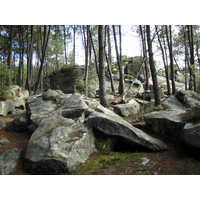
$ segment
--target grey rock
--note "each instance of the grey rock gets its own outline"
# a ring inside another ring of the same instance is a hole
[[[57,98],[58,94],[55,90],[48,89],[50,90],[48,90],[42,94],[43,101],[44,100],[49,100],[56,101],[56,96]]]
[[[36,129],[36,127],[32,124],[27,127],[28,132],[33,133]]]
[[[6,125],[4,121],[0,119],[0,130],[4,128]]]
[[[28,166],[30,170],[40,174],[60,174],[73,171],[79,164],[84,162],[94,150],[94,139],[93,135],[92,130],[90,130],[81,123],[74,123],[69,126],[69,121],[61,116],[57,116],[43,119],[39,126],[32,135],[28,145],[27,151],[25,156],[26,160],[26,166]]]
[[[117,114],[121,115],[119,116],[124,116],[126,117],[132,114],[133,114],[137,113],[140,109],[139,102],[138,104],[135,100],[131,99],[127,104],[119,104],[112,107],[117,111]]]
[[[148,158],[144,157],[145,158],[142,158],[136,163],[140,166],[145,166],[150,160]]]
[[[182,122],[181,119],[180,114],[185,113],[185,111],[181,110],[167,110],[163,111],[157,111],[149,113],[144,116],[144,120],[148,126],[150,126],[153,130],[154,132],[167,138],[179,144],[182,144],[182,137],[183,127],[185,126],[185,122]]]
[[[187,91],[183,90],[179,90],[178,92],[177,90],[176,96],[179,100],[181,102],[188,108],[194,107],[196,105],[200,105],[200,100],[199,102],[200,97],[199,94],[193,91],[189,91],[189,90]]]
[[[0,174],[2,175],[6,175],[12,172],[15,168],[20,158],[21,154],[21,149],[17,148],[11,148],[13,149],[9,149],[3,153],[0,157]]]
[[[83,113],[88,107],[82,98],[80,94],[78,94],[74,93],[61,104],[62,114],[62,116],[69,118],[74,118],[81,117]]]
[[[195,125],[191,123],[187,123],[184,127],[183,132],[183,142],[190,147],[195,148],[200,148],[200,123],[196,124]]]
[[[4,145],[9,143],[9,141],[6,137],[2,137],[0,140],[0,144],[3,144]]]
[[[163,108],[166,110],[166,109],[177,110],[184,110],[187,108],[174,96],[172,96],[168,98],[162,103]]]
[[[163,150],[167,150],[168,149],[167,145],[166,145],[161,141],[148,135],[142,131],[134,127],[120,117],[116,117],[116,115],[108,115],[98,112],[94,111],[88,118],[88,122],[91,126],[100,131],[108,135],[117,136],[121,138],[123,138],[133,145],[141,147],[155,151]]]
[[[7,126],[6,131],[24,132],[27,131],[27,127],[30,123],[30,118],[26,111],[24,111],[24,112],[16,117],[15,117],[13,121],[9,123],[8,128]]]

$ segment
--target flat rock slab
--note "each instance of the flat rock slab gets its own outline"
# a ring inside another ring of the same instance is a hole
[[[17,148],[11,148],[13,149],[9,149],[3,153],[0,157],[0,175],[6,175],[12,172],[15,168],[20,158],[21,154],[21,149]]]
[[[169,109],[174,110],[184,110],[187,108],[174,96],[172,96],[168,98],[162,103],[162,105],[165,110]]]
[[[169,149],[168,146],[161,141],[148,135],[142,131],[134,127],[119,116],[115,117],[116,114],[106,115],[106,114],[94,111],[88,118],[88,122],[91,126],[100,131],[108,135],[117,136],[129,141],[133,145],[141,147],[145,149],[147,149],[155,151],[165,150]]]
[[[158,111],[149,113],[144,116],[144,120],[148,126],[150,126],[153,130],[154,132],[167,138],[179,144],[182,144],[182,139],[183,127],[184,127],[186,123],[181,120],[180,114],[184,113],[187,111],[179,110],[166,110],[164,111]]]

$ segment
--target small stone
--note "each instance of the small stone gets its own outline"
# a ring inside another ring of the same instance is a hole
[[[0,140],[0,144],[3,144],[4,145],[9,143],[9,141],[6,137],[2,137]]]
[[[143,158],[142,158],[137,162],[139,166],[145,166],[149,161],[149,159],[145,157]]]

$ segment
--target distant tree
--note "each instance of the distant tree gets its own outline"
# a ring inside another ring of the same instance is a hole
[[[8,60],[8,64],[9,70],[12,70],[11,62],[12,58],[12,50],[13,36],[13,25],[11,25],[10,28],[10,40],[9,49]],[[12,85],[12,80],[10,74],[8,80],[9,85]]]
[[[105,75],[104,60],[105,54],[104,49],[103,32],[103,25],[99,25],[98,27],[99,27],[98,33],[99,49],[99,78],[100,94],[100,102],[102,106],[106,107],[108,106],[106,97],[105,84]]]
[[[148,50],[149,52],[149,60],[151,72],[153,83],[154,94],[155,102],[155,106],[161,105],[160,104],[159,91],[157,78],[156,69],[155,69],[153,56],[152,45],[151,36],[150,25],[146,25],[147,35]]]
[[[113,28],[114,39],[115,43],[116,54],[119,70],[119,93],[121,96],[124,92],[124,81],[122,68],[122,64],[121,60],[122,60],[120,55],[118,51],[118,48],[116,34],[115,27],[114,25],[112,26]],[[118,30],[120,30],[119,33],[121,35],[121,29]],[[120,50],[121,48],[121,41],[120,43]],[[119,37],[121,38],[121,36]]]

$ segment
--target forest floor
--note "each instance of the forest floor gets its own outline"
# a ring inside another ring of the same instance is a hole
[[[80,174],[95,174],[102,175],[106,174],[117,175],[196,175],[200,174],[200,155],[198,152],[192,151],[183,147],[170,142],[159,136],[154,134],[148,127],[144,125],[141,129],[146,133],[159,139],[166,143],[171,149],[167,151],[157,152],[111,152],[107,153],[95,152],[91,155],[85,163],[80,165],[71,175]],[[5,126],[0,132],[0,137],[7,137],[9,143],[5,145],[0,145],[0,155],[8,149],[16,147],[22,149],[22,154],[21,158],[14,171],[9,175],[32,175],[28,172],[24,171],[24,167],[25,153],[27,148],[28,142],[31,136],[29,133],[25,132],[22,133],[10,132],[5,131]],[[137,161],[143,157],[149,158],[149,162],[144,166],[138,166]],[[135,116],[123,118],[133,125],[136,123]],[[5,121],[7,126],[10,121],[14,120],[10,117],[1,117],[1,119]],[[108,101],[111,107],[111,102],[115,100],[119,101],[121,99],[116,99]]]

